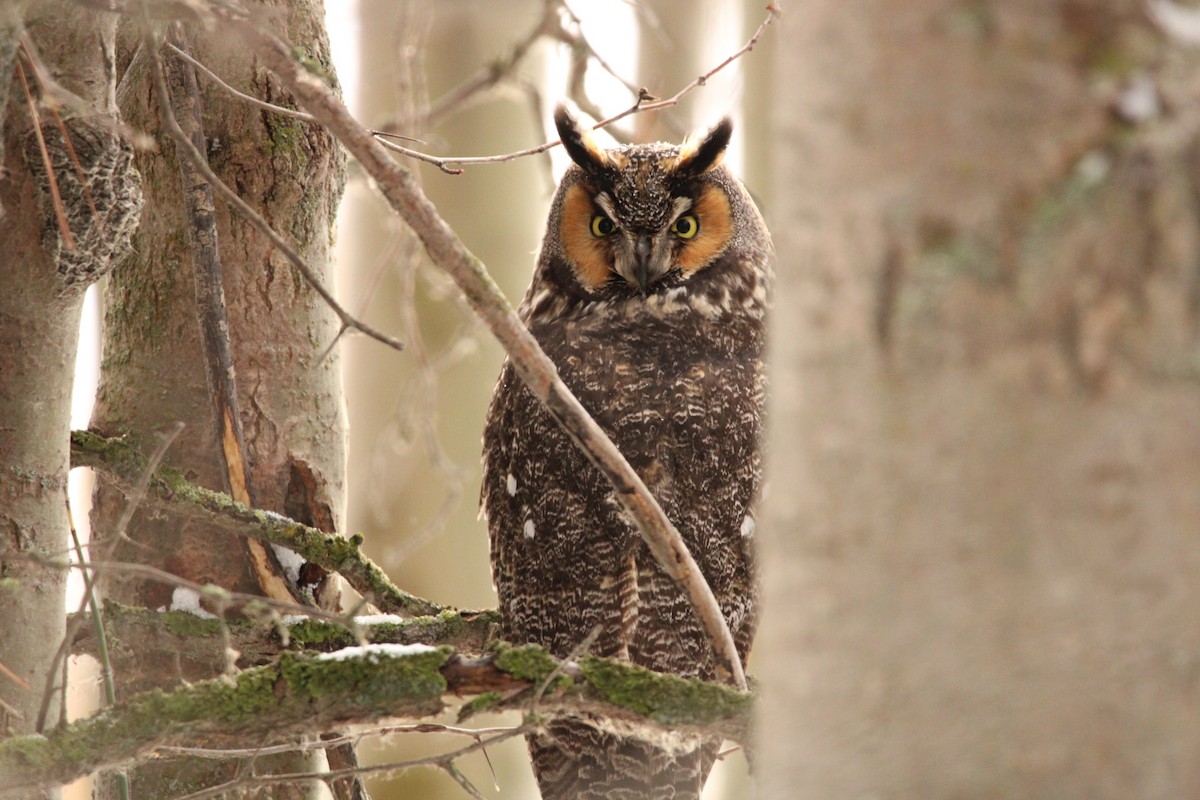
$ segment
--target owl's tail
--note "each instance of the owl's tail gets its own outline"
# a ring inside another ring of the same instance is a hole
[[[578,719],[562,719],[549,722],[543,731],[528,737],[531,760],[543,800],[698,800],[705,780],[714,762],[720,741],[696,739],[694,748],[676,745],[669,750],[641,740],[621,737]]]

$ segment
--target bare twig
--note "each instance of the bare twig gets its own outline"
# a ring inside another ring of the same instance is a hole
[[[776,3],[772,2],[767,7],[767,16],[745,44],[711,69],[699,76],[669,98],[660,99],[644,88],[640,89],[633,104],[621,112],[599,121],[593,125],[593,129],[601,129],[634,114],[676,106],[684,98],[703,85],[715,75],[752,50],[758,43],[768,27],[776,20],[781,13]],[[467,157],[435,156],[386,141],[382,142],[385,147],[408,157],[435,165],[447,174],[458,175],[464,173],[462,167],[468,165],[502,163],[541,153],[561,144],[558,139],[537,146],[501,155]],[[381,131],[371,131],[377,136],[396,135]]]
[[[26,691],[30,691],[33,689],[26,680],[11,670],[0,660],[0,675],[10,680],[18,686]]]
[[[639,90],[637,86],[620,74],[599,52],[591,43],[585,35],[582,21],[567,2],[563,2],[562,6],[566,14],[575,26],[575,30],[569,32],[564,29],[561,30],[562,41],[571,46],[583,49],[591,60],[595,61],[602,69],[631,92],[636,94]]]
[[[303,615],[348,626],[352,624],[348,615],[326,611],[320,609],[258,595],[232,591],[213,584],[201,584],[147,564],[93,559],[76,563],[57,565],[64,567],[105,571],[130,575],[171,586],[187,589],[205,599],[222,604],[226,610],[238,608],[248,615],[255,609],[261,609],[276,615]],[[83,621],[87,616],[78,612],[70,619]]]
[[[397,417],[403,419],[405,414],[417,430],[430,465],[440,476],[446,495],[431,520],[401,545],[395,554],[396,563],[400,563],[414,551],[441,532],[462,499],[465,473],[445,452],[438,437],[439,391],[437,365],[427,348],[420,330],[416,297],[416,279],[418,271],[420,244],[410,232],[402,243],[403,251],[400,262],[409,266],[400,273],[400,304],[407,312],[402,316],[404,333],[416,370],[415,379],[407,383],[397,402]]]
[[[560,662],[541,683],[536,689],[530,701],[529,712],[530,716],[536,716],[538,705],[547,690],[564,672],[567,668],[583,655],[589,652],[602,630],[601,625],[596,625],[569,653],[567,657]]]
[[[461,175],[465,170],[452,165],[461,165],[499,163],[541,153],[561,144],[559,140],[550,141],[540,145],[511,153],[497,156],[463,157],[441,157],[431,155],[384,140],[380,144],[389,149],[411,158],[435,165],[445,173],[453,175]],[[382,131],[371,131],[372,134],[379,136],[391,136],[395,135]]]
[[[437,614],[445,609],[441,605],[412,595],[396,587],[379,567],[360,550],[361,539],[348,539],[301,524],[278,514],[256,510],[235,502],[227,495],[189,483],[172,470],[154,472],[150,498],[157,510],[183,514],[204,516],[210,524],[239,535],[252,537],[292,549],[309,561],[341,574],[354,589],[383,611],[413,616]],[[141,473],[129,474],[130,466],[144,463],[139,453],[129,443],[116,439],[107,439],[91,432],[77,431],[72,433],[72,462],[74,466],[90,466],[100,469],[117,480],[122,489],[128,491]]]
[[[94,579],[87,569],[80,571],[84,584],[84,593],[91,610],[92,621],[97,643],[97,653],[101,668],[102,684],[104,688],[106,706],[116,705],[116,695],[114,673],[108,647],[101,605],[96,594]],[[77,560],[82,563],[86,560],[74,521],[73,513],[68,502],[67,511],[70,535]],[[118,793],[121,800],[130,800],[128,776],[122,769],[116,772]],[[64,688],[67,680],[64,676]]]
[[[408,733],[425,734],[449,734],[469,737],[476,740],[483,736],[506,733],[512,734],[521,729],[515,726],[503,726],[480,728],[469,728],[438,723],[415,723],[404,725],[388,725],[325,739],[292,742],[253,748],[213,748],[178,746],[165,746],[156,749],[159,753],[222,760],[234,758],[260,757],[291,752],[310,752],[347,744],[357,744],[367,739]],[[733,747],[726,752],[736,752],[740,747]]]
[[[766,30],[780,15],[780,9],[774,1],[766,6],[767,16],[744,45],[732,53],[714,67],[698,77],[667,99],[657,99],[647,90],[643,88],[633,105],[621,112],[597,122],[592,129],[602,128],[633,114],[675,106],[686,96],[703,85],[716,74],[732,63],[751,51],[757,44]]]
[[[733,639],[717,601],[682,538],[632,467],[557,375],[556,368],[523,324],[481,263],[458,238],[424,194],[411,173],[387,155],[386,148],[351,116],[343,104],[323,82],[294,61],[289,47],[273,35],[245,22],[238,25],[267,65],[310,113],[341,141],[376,182],[382,194],[420,238],[433,262],[448,272],[508,353],[512,363],[525,384],[614,487],[615,493],[659,564],[681,587],[691,603],[713,648],[718,673],[730,677],[739,688],[746,686],[743,668]]]
[[[42,133],[40,116],[26,77],[22,59],[18,59],[14,65],[20,80],[31,118],[32,128],[36,138],[46,174],[49,191],[63,247],[68,250],[75,250],[74,239],[67,220],[61,198],[56,175],[44,137]],[[29,59],[24,43],[21,44],[24,59]]]
[[[222,795],[237,789],[309,782],[329,785],[353,777],[361,777],[373,774],[387,774],[422,766],[435,766],[448,770],[455,760],[500,742],[531,731],[533,725],[524,725],[503,730],[491,736],[478,738],[471,744],[446,753],[399,761],[335,770],[264,775],[242,775],[218,785],[180,797],[176,800],[201,800]]]
[[[302,111],[288,108],[270,103],[243,92],[232,86],[184,49],[168,40],[166,47],[171,50],[173,55],[182,59],[196,69],[201,71],[212,81],[225,91],[245,102],[273,113],[309,122],[315,122],[312,116]]]
[[[423,127],[435,124],[448,114],[460,109],[470,98],[496,85],[512,74],[536,41],[554,30],[558,25],[559,9],[562,5],[561,0],[545,0],[542,12],[536,24],[509,49],[508,53],[483,67],[461,84],[445,93],[432,103],[423,117],[418,119]]]

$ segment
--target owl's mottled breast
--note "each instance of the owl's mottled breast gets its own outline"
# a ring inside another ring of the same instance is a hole
[[[563,110],[555,118],[573,162],[556,192],[533,279],[519,313],[572,392],[616,444],[680,532],[718,600],[744,661],[757,623],[753,544],[761,471],[760,443],[764,402],[764,324],[772,277],[772,248],[763,221],[746,191],[720,160],[731,133],[727,120],[682,147],[657,143],[601,150]],[[505,637],[517,642],[536,642],[565,657],[595,630],[591,652],[682,675],[712,678],[715,671],[710,645],[686,597],[653,559],[607,481],[565,434],[506,362],[495,390],[484,433],[483,509],[487,516],[493,568]],[[674,752],[599,730],[600,720],[557,721],[530,741],[535,767],[545,798],[610,797],[614,786],[639,787],[638,797],[696,798],[719,743],[695,741],[693,749]]]

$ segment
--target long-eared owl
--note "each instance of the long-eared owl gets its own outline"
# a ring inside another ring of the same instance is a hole
[[[762,219],[745,189],[721,162],[733,128],[728,119],[681,146],[658,143],[602,149],[562,106],[554,118],[572,164],[555,194],[538,262],[519,314],[567,384],[636,470],[684,538],[723,610],[744,662],[757,624],[752,546],[761,469],[759,443],[764,401],[764,321],[772,275],[773,249]],[[624,659],[654,670],[710,679],[716,675],[711,649],[686,597],[655,561],[603,476],[573,444],[506,363],[494,392],[484,432],[483,510],[488,520],[492,567],[506,638],[515,643],[534,642],[565,658],[596,630],[590,654]],[[573,798],[697,798],[720,743],[682,735],[640,740],[595,718],[555,718],[528,739],[534,770],[545,800]]]

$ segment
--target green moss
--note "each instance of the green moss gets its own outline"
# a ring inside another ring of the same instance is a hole
[[[539,684],[545,681],[558,667],[558,662],[541,646],[529,644],[529,645],[514,646],[501,642],[492,645],[491,649],[495,656],[494,662],[497,668],[517,678]],[[569,685],[573,682],[564,676],[557,683]]]
[[[278,671],[292,694],[316,700],[331,695],[347,697],[352,704],[382,705],[398,701],[417,699],[439,699],[448,685],[439,670],[454,650],[443,647],[403,656],[394,656],[383,653],[370,653],[361,658],[325,659],[289,654],[281,655]]]
[[[177,636],[190,638],[195,637],[211,637],[220,635],[222,628],[222,620],[205,618],[183,611],[170,611],[161,614],[162,622],[168,631]]]
[[[731,688],[696,680],[661,674],[639,667],[587,656],[580,664],[590,694],[601,700],[632,710],[665,726],[682,724],[705,725],[749,714],[753,705],[754,696]]]
[[[305,648],[336,649],[356,644],[355,638],[350,630],[339,624],[319,620],[308,619],[288,625],[288,634],[293,646]]]
[[[3,740],[4,759],[11,763],[29,766],[39,770],[45,768],[50,762],[49,758],[51,751],[47,746],[46,736],[38,735],[12,736]]]
[[[453,650],[441,647],[399,656],[369,652],[365,657],[334,660],[285,653],[275,665],[243,671],[233,678],[211,680],[186,686],[168,694],[159,690],[143,693],[80,722],[56,729],[46,736],[0,738],[0,785],[20,786],[29,781],[77,777],[90,771],[106,760],[129,760],[170,731],[179,735],[208,732],[262,732],[265,720],[270,720],[272,729],[309,723],[320,712],[361,718],[376,713],[432,714],[441,709],[446,683],[439,670]]]
[[[494,708],[504,701],[504,696],[497,692],[485,692],[466,703],[461,707],[457,716],[457,722],[461,724],[477,714],[485,712]]]
[[[292,57],[298,63],[307,71],[319,77],[326,82],[332,84],[336,84],[336,78],[330,69],[317,58],[297,47],[292,49]]]
[[[360,626],[360,632],[368,642],[403,644],[470,641],[484,639],[484,631],[497,615],[494,610],[475,612],[444,611],[436,615],[422,616],[391,622],[382,622]],[[358,644],[357,635],[347,626],[336,622],[307,619],[288,625],[289,639],[294,649],[315,649],[327,651]]]
[[[293,118],[279,115],[272,117],[268,124],[268,138],[264,144],[264,151],[269,158],[284,158],[291,159],[294,167],[303,167],[307,162],[307,156],[303,150],[304,133],[301,128],[301,122]]]
[[[107,438],[86,430],[76,430],[71,433],[72,446],[94,457],[89,463],[102,463],[128,480],[138,480],[146,469],[147,462],[138,449],[123,438]]]

